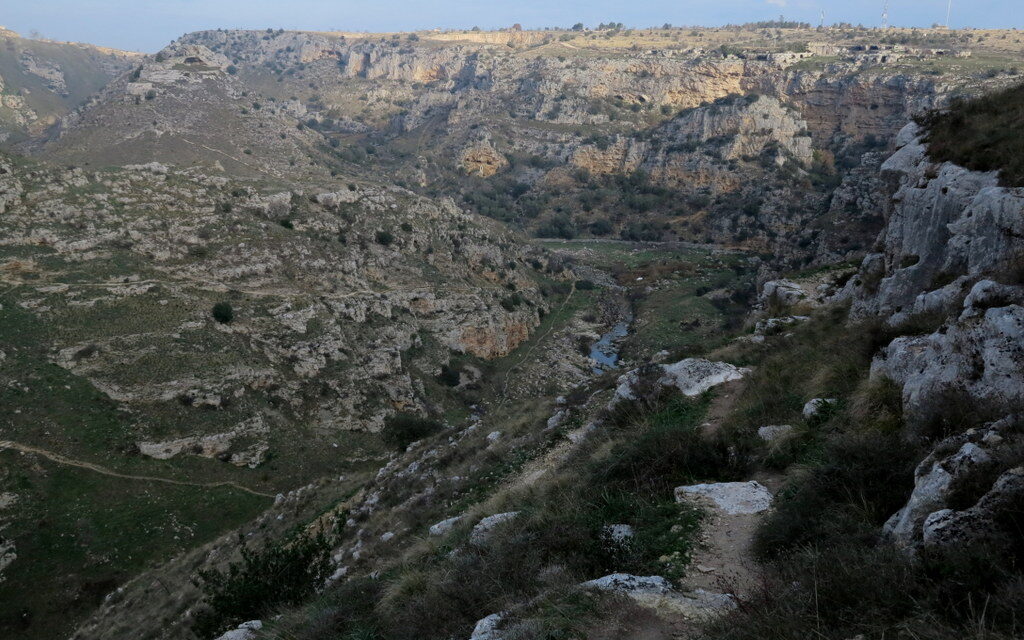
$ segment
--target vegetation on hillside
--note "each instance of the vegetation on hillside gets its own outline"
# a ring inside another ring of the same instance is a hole
[[[954,101],[948,109],[928,112],[918,118],[918,122],[927,129],[926,140],[931,158],[940,162],[952,162],[976,171],[999,171],[1001,184],[1008,187],[1024,187],[1024,83],[1005,90],[975,98]]]

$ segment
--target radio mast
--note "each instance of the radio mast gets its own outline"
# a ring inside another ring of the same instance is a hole
[[[884,7],[882,15],[882,21],[881,28],[886,31],[889,27],[889,0],[885,0]]]

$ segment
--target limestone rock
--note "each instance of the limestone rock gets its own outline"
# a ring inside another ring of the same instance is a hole
[[[701,621],[715,617],[737,606],[735,597],[729,594],[713,593],[698,588],[691,593],[682,593],[675,591],[672,584],[662,576],[637,576],[629,574],[618,573],[582,583],[582,588],[624,595],[632,599],[638,604],[664,614],[678,615],[690,620]]]
[[[706,499],[717,509],[727,515],[748,514],[760,513],[770,508],[773,500],[771,492],[763,485],[755,481],[741,482],[711,483],[682,486],[675,488],[675,498],[677,502],[683,502],[689,498]]]
[[[971,442],[966,442],[952,455],[945,457],[933,453],[920,463],[915,472],[915,484],[914,489],[906,505],[885,523],[883,531],[899,544],[908,545],[920,539],[922,532],[922,525],[929,515],[945,507],[945,501],[954,478],[969,471],[975,467],[988,461],[990,457],[984,449]]]
[[[253,620],[241,624],[235,629],[227,632],[217,638],[217,640],[254,640],[257,636],[256,632],[263,628],[262,620]]]
[[[696,396],[718,385],[728,382],[741,379],[749,370],[722,362],[715,362],[697,358],[688,358],[676,363],[662,366],[663,375],[659,381],[662,386],[674,386],[687,396]]]
[[[802,409],[802,414],[805,419],[811,419],[822,415],[836,405],[837,400],[829,398],[814,398],[807,402]]]
[[[462,168],[467,174],[485,178],[491,177],[508,166],[508,160],[493,147],[489,140],[485,140],[465,149],[462,153],[460,160]]]
[[[437,536],[443,536],[450,532],[464,517],[460,515],[436,523],[429,528],[430,535]]]
[[[1004,472],[977,504],[963,511],[944,509],[931,513],[923,523],[921,535],[924,544],[934,546],[953,546],[966,547],[985,542],[996,547],[1012,545],[1021,533],[1013,527],[1006,527],[1004,514],[1015,511],[1019,514],[1020,506],[1024,498],[1024,467],[1018,467]]]
[[[499,612],[487,616],[479,620],[476,624],[469,640],[501,640],[501,633],[496,629],[503,619],[505,614]]]
[[[768,443],[778,442],[787,439],[793,432],[793,425],[767,425],[759,428],[757,432],[759,437],[764,441]]]
[[[486,544],[495,528],[506,522],[511,521],[519,515],[519,511],[512,511],[488,516],[480,520],[478,524],[471,530],[470,539],[471,544],[480,546]]]

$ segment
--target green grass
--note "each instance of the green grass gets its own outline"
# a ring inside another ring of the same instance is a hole
[[[108,592],[136,573],[214,538],[224,531],[248,521],[269,505],[270,500],[226,488],[207,489],[163,485],[108,477],[89,471],[59,465],[34,457],[3,450],[0,461],[5,471],[0,487],[18,495],[18,503],[7,518],[9,524],[3,534],[15,541],[19,558],[5,570],[6,580],[0,584],[0,636],[43,640],[67,636],[77,619],[89,613]]]

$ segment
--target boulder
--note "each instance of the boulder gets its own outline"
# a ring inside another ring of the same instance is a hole
[[[749,371],[724,362],[715,362],[697,358],[688,358],[676,363],[662,366],[664,374],[658,382],[663,386],[674,386],[687,396],[697,396],[713,387],[727,382],[741,379]]]
[[[499,612],[487,616],[479,620],[476,624],[469,640],[500,640],[501,634],[497,631],[496,627],[502,621],[504,614]]]
[[[256,632],[263,628],[262,620],[252,620],[240,624],[236,629],[228,631],[217,638],[216,640],[254,640],[257,636]]]
[[[805,419],[812,419],[821,416],[837,403],[837,399],[827,398],[814,398],[806,403],[803,408],[802,414]]]
[[[518,516],[520,512],[514,511],[504,513],[496,514],[483,518],[473,528],[470,535],[470,542],[478,546],[486,544],[495,528],[502,524],[511,520]]]
[[[719,510],[727,515],[748,514],[754,514],[762,512],[770,508],[773,500],[771,492],[763,485],[755,481],[733,482],[700,484],[676,487],[675,492],[676,502],[682,502],[689,498],[695,498],[708,500]]]
[[[787,439],[793,432],[793,425],[767,425],[759,428],[757,433],[762,440],[768,443],[772,443]]]
[[[768,308],[773,304],[777,304],[785,306],[790,306],[807,298],[807,294],[800,285],[792,281],[784,279],[779,279],[765,282],[761,290],[759,297],[759,303],[764,308]]]
[[[462,514],[439,522],[431,526],[429,530],[430,535],[437,536],[441,536],[449,533],[463,518]]]

